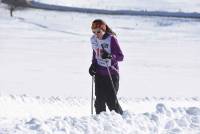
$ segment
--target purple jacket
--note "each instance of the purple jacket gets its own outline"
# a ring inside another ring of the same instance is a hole
[[[109,34],[105,34],[103,38],[104,39],[109,38],[107,37],[111,36],[111,41],[110,43],[112,59],[111,60],[111,66],[109,67],[111,74],[118,74],[119,72],[118,73],[119,68],[118,65],[118,61],[123,61],[124,56],[121,50],[117,40],[115,37]],[[102,66],[98,65],[97,60],[95,57],[96,57],[96,54],[94,50],[93,49],[93,54],[92,63],[96,65],[96,70],[97,74],[102,75],[108,75],[108,73],[107,68]]]

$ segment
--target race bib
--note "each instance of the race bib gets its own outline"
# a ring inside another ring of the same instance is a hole
[[[103,40],[100,40],[94,36],[91,38],[91,42],[93,50],[95,51],[96,57],[95,57],[97,60],[98,65],[105,67],[110,66],[111,66],[111,59],[102,59],[103,49],[109,53],[111,53],[111,38],[110,36],[107,38]]]

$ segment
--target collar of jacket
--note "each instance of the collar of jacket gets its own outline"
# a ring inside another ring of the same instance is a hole
[[[105,33],[102,38],[102,39],[106,39],[110,34],[109,33]]]

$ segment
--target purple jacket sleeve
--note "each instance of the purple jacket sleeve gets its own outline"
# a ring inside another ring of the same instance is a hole
[[[111,40],[111,50],[112,58],[113,62],[122,61],[123,61],[124,56],[121,50],[117,40],[115,37],[112,37]]]

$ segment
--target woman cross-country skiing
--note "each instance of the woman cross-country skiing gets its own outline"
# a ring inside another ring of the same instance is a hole
[[[124,57],[124,56],[120,48],[117,40],[115,36],[116,35],[103,20],[99,19],[95,19],[92,23],[91,29],[94,34],[91,38],[91,42],[93,51],[93,54],[92,63],[89,69],[89,72],[91,76],[95,76],[95,97],[96,95],[95,106],[96,114],[98,114],[103,111],[106,111],[106,103],[109,109],[109,110],[113,110],[119,114],[123,114],[123,111],[117,99],[117,94],[119,87],[119,80],[118,61],[122,61]]]

